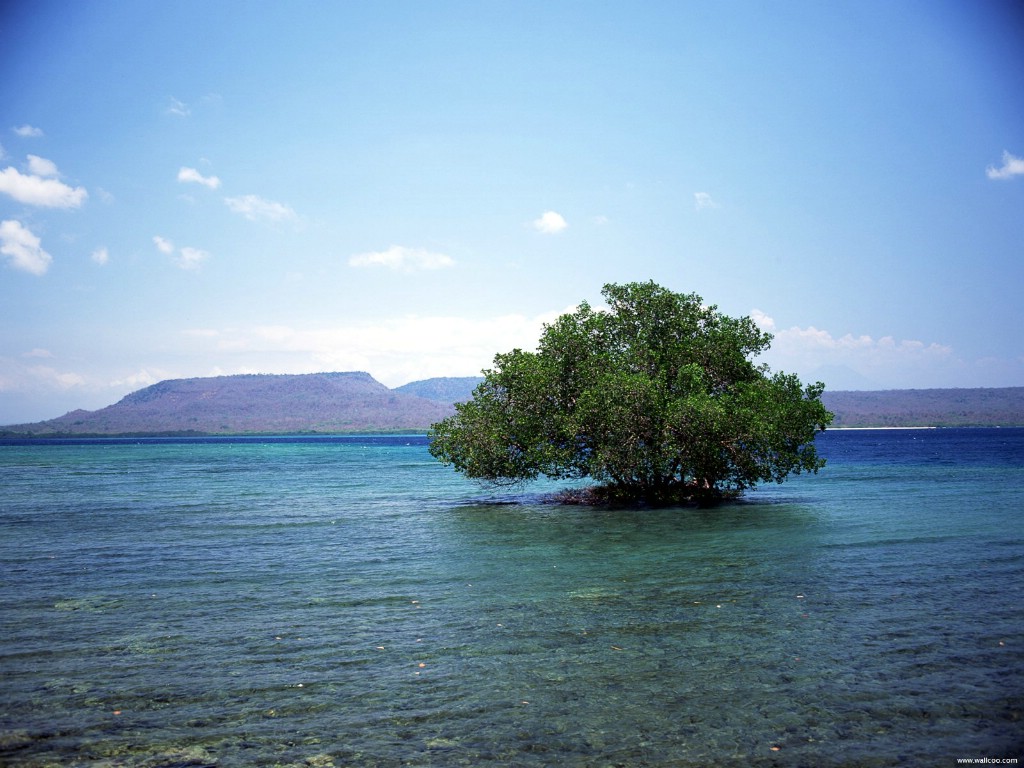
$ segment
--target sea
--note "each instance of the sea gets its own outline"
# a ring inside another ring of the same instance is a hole
[[[611,509],[551,504],[552,482],[496,490],[467,480],[429,457],[427,437],[417,435],[219,438],[0,440],[0,766],[288,766],[320,768],[351,766],[956,766],[967,760],[1024,759],[1024,429],[1005,429],[829,430],[817,439],[828,464],[820,473],[765,486],[719,508]]]

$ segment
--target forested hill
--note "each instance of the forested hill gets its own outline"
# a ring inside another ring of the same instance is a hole
[[[298,375],[246,375],[168,380],[131,393],[115,404],[96,411],[78,410],[48,421],[0,427],[0,435],[31,435],[258,434],[422,431],[453,412],[452,403],[468,399],[481,377],[434,378],[389,389],[365,372]],[[989,389],[943,389],[871,391],[825,391],[823,402],[836,416],[834,427],[978,426],[1024,426],[1024,387]]]
[[[32,424],[0,427],[0,434],[65,435],[221,434],[379,432],[420,431],[453,412],[452,405],[389,389],[364,372],[297,375],[245,375],[167,380],[131,393],[115,404],[96,411],[77,410],[55,419]]]

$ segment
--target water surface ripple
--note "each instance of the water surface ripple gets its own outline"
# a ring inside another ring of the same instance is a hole
[[[716,510],[611,510],[541,504],[545,485],[504,496],[482,489],[432,462],[423,437],[209,440],[82,440],[0,443],[0,764],[14,766],[678,766],[743,765],[870,766],[955,764],[958,757],[1024,757],[1024,429],[828,432],[819,441],[830,465],[817,477],[800,477]]]

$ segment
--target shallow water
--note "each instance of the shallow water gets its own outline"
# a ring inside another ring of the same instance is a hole
[[[542,484],[516,494],[492,494],[434,463],[419,437],[268,440],[110,440],[0,445],[0,674],[0,765],[601,766],[807,765],[822,766],[954,765],[958,757],[1024,757],[1024,430],[830,431],[818,439],[829,466],[716,510],[615,511],[541,504]]]

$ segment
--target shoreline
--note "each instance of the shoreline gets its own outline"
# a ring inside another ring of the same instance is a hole
[[[932,430],[944,428],[937,426],[879,426],[849,427],[843,426],[835,427],[829,426],[826,431],[853,431],[884,430]],[[998,427],[989,427],[992,428],[1000,428]]]

